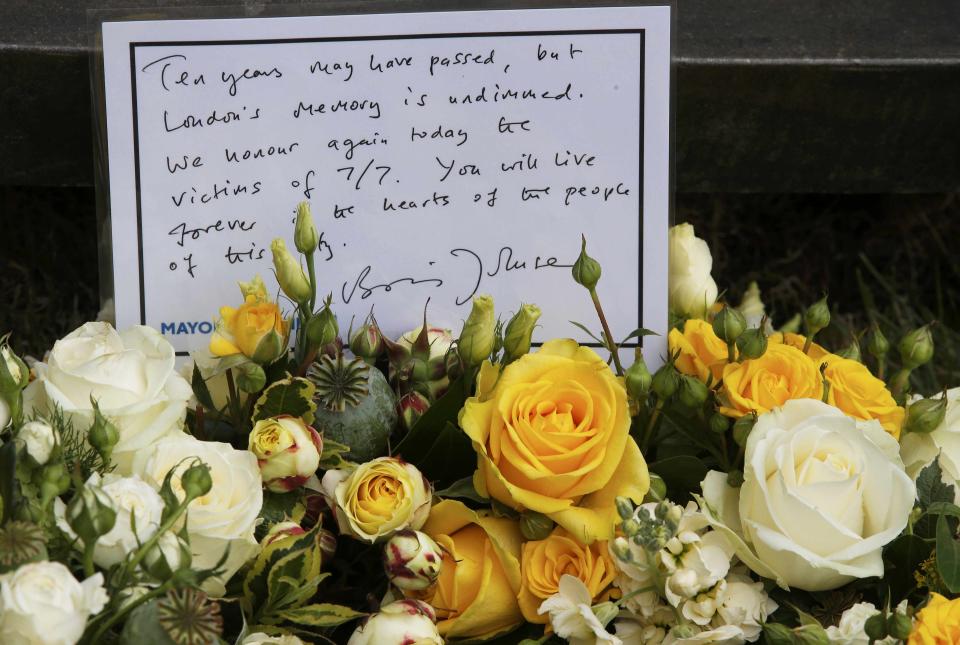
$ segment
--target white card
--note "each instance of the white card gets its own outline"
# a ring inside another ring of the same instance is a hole
[[[296,203],[308,198],[322,241],[316,257],[320,294],[331,293],[342,330],[372,310],[386,333],[395,336],[418,325],[429,297],[428,322],[458,331],[475,293],[491,293],[504,321],[524,302],[535,302],[544,312],[535,342],[559,336],[594,342],[568,321],[600,329],[588,292],[572,281],[570,271],[585,233],[589,251],[604,267],[598,290],[614,335],[619,338],[642,326],[662,334],[643,345],[652,364],[664,354],[667,323],[667,238],[670,198],[670,6],[361,15],[283,18],[104,22],[103,35],[115,305],[118,327],[144,323],[158,328],[181,354],[206,345],[219,307],[241,302],[236,283],[259,274],[275,289],[269,244],[280,235],[292,250]]]

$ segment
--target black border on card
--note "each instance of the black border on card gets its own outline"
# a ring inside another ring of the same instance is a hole
[[[640,94],[639,98],[638,187],[638,236],[637,280],[638,298],[637,327],[642,327],[643,320],[644,200],[644,182],[645,70],[646,29],[626,29],[468,32],[415,34],[265,39],[213,40],[193,41],[139,41],[129,43],[131,78],[131,92],[134,157],[134,168],[138,246],[138,264],[140,295],[140,323],[146,325],[141,197],[136,62],[136,47],[179,46],[185,47],[247,45],[269,45],[326,42],[348,42],[437,39],[456,38],[528,37],[574,35],[615,35],[638,34],[640,38],[639,83]],[[620,348],[634,348],[642,345],[642,337],[636,342],[621,343]],[[594,348],[605,348],[603,344],[593,342],[579,344]],[[190,352],[175,352],[179,356],[187,356]],[[532,346],[542,346],[541,342],[534,342]]]

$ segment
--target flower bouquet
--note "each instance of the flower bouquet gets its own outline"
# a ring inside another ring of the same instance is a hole
[[[394,340],[385,336],[373,315],[344,334],[327,298],[320,300],[313,256],[320,241],[306,204],[300,205],[294,235],[297,256],[279,239],[272,244],[274,268],[286,305],[271,296],[259,276],[241,285],[237,306],[223,306],[208,348],[179,371],[171,344],[148,326],[118,331],[106,322],[89,322],[57,342],[43,360],[21,360],[5,339],[0,346],[0,642],[14,644],[377,643],[746,643],[960,643],[960,563],[957,441],[958,389],[926,399],[911,390],[911,373],[935,353],[929,325],[906,334],[894,352],[878,326],[844,349],[832,352],[817,342],[832,313],[825,298],[775,330],[754,286],[737,307],[717,302],[710,251],[687,224],[671,229],[669,352],[651,373],[638,349],[628,362],[621,346],[652,332],[609,329],[597,289],[602,267],[582,247],[569,288],[595,303],[598,324],[577,323],[598,342],[600,352],[565,338],[530,347],[540,309],[527,303],[503,322],[489,296],[477,296],[458,336],[428,322]]]

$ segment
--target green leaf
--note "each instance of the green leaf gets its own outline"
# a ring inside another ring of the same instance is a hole
[[[279,617],[286,621],[314,627],[334,627],[366,615],[345,606],[327,603],[317,603],[285,611],[279,613]]]
[[[216,411],[210,392],[205,380],[202,375],[197,364],[195,362],[193,369],[191,384],[194,393],[198,401],[201,405],[209,410]]]
[[[942,472],[938,457],[922,470],[917,479],[917,492],[919,501],[924,508],[936,502],[954,502],[954,487],[942,482]]]
[[[2,507],[2,522],[5,523],[12,515],[15,508],[15,484],[16,458],[16,445],[12,440],[0,446],[0,507]]]
[[[666,484],[668,498],[678,503],[689,498],[691,492],[699,491],[700,483],[705,477],[709,469],[700,459],[687,455],[678,455],[659,460],[649,465],[649,470],[662,478]]]
[[[320,526],[319,524],[310,531],[299,536],[284,549],[273,549],[267,548],[260,553],[245,577],[243,583],[243,591],[245,599],[249,602],[251,607],[258,607],[267,599],[269,592],[269,577],[274,567],[285,557],[293,553],[305,553],[307,549],[319,548],[316,543],[317,535]]]
[[[936,560],[939,573],[950,593],[960,593],[960,544],[955,540],[945,516],[941,515],[938,519],[936,533]]]
[[[446,393],[430,406],[401,441],[392,449],[392,454],[401,456],[406,460],[419,468],[419,461],[425,457],[437,440],[439,432],[448,423],[456,424],[459,412],[468,397],[470,389],[470,383],[462,376],[451,383]]]
[[[889,585],[893,597],[899,598],[908,594],[917,585],[913,574],[930,555],[933,548],[933,542],[925,540],[916,535],[908,534],[903,534],[890,543],[884,550],[883,555],[885,564],[884,583]]]
[[[322,453],[320,459],[319,468],[324,470],[339,469],[348,464],[343,457],[344,454],[349,453],[350,447],[324,437]]]
[[[606,346],[606,343],[600,338],[599,338],[585,326],[579,322],[573,321],[567,321],[571,324],[578,328],[584,332],[594,340],[602,345]],[[603,335],[601,331],[601,336]]]
[[[302,418],[305,423],[312,424],[317,405],[313,400],[313,396],[316,390],[315,386],[304,377],[289,377],[268,386],[255,404],[254,411],[252,418],[254,422],[283,415],[288,415]]]
[[[659,333],[645,328],[637,328],[625,337],[620,343],[621,345],[625,343],[634,338],[641,338],[650,335],[659,335]]]
[[[953,517],[960,517],[960,507],[950,502],[934,502],[928,506],[925,512],[930,515],[943,515]]]
[[[490,499],[480,495],[475,489],[473,482],[473,476],[471,475],[453,482],[448,488],[434,492],[435,495],[442,498],[458,498],[471,500],[483,504],[489,503]]]
[[[302,503],[302,494],[300,489],[285,493],[277,493],[265,489],[260,515],[263,520],[256,528],[256,537],[258,541],[262,539],[274,524],[287,520],[298,522],[302,519],[305,509]]]
[[[473,449],[471,441],[461,428],[448,421],[436,438],[428,453],[415,464],[428,479],[437,487],[448,486],[468,472],[472,473],[476,466],[476,454]]]

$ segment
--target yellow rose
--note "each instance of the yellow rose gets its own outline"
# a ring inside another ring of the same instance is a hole
[[[521,564],[521,588],[518,598],[520,607],[525,619],[532,623],[547,623],[547,614],[539,615],[538,610],[543,601],[559,592],[559,580],[565,574],[576,577],[585,585],[591,596],[592,601],[596,602],[609,587],[617,575],[617,570],[607,547],[607,541],[597,541],[589,546],[582,545],[565,530],[558,527],[545,540],[529,541],[523,545]]]
[[[286,351],[289,334],[289,321],[284,319],[277,303],[270,301],[262,281],[259,276],[249,283],[241,283],[241,290],[244,296],[244,303],[238,308],[225,306],[220,309],[221,319],[218,321],[209,346],[210,352],[216,356],[226,356],[241,354],[260,364],[269,364],[276,360]]]
[[[848,415],[861,420],[877,419],[886,431],[898,440],[905,415],[904,409],[896,404],[895,400],[882,381],[871,374],[868,368],[859,362],[829,354],[821,363],[826,365],[823,375],[829,384],[827,402],[841,410]]]
[[[806,342],[806,337],[802,335],[794,333],[787,333],[777,332],[768,337],[768,344],[783,344],[791,346],[802,351]],[[817,343],[812,343],[806,354],[814,360],[819,361],[831,354]]]
[[[253,426],[248,439],[248,450],[256,456],[265,486],[271,491],[282,493],[290,491],[303,485],[317,470],[322,452],[322,439],[317,431],[304,423],[302,419],[289,416],[260,420]]]
[[[511,630],[524,620],[516,599],[521,583],[519,559],[522,539],[518,524],[508,519],[492,517],[485,512],[474,512],[458,501],[444,500],[434,506],[422,530],[439,544],[444,552],[440,577],[424,599],[436,609],[439,633],[445,638],[471,638],[482,639]]]
[[[432,490],[429,483],[415,466],[395,458],[381,457],[360,465],[352,470],[328,470],[321,481],[322,493],[333,510],[341,533],[372,543],[389,538],[397,531],[408,528],[420,530],[430,513]]]
[[[721,377],[728,358],[728,349],[726,343],[715,335],[711,323],[698,319],[689,319],[685,322],[683,332],[677,329],[671,329],[668,336],[670,356],[680,352],[674,366],[681,372],[706,382],[711,375],[714,382],[718,382]]]
[[[914,627],[908,641],[908,645],[960,645],[960,599],[948,600],[944,597],[936,593],[932,593],[927,605],[917,613]]]
[[[798,349],[788,344],[771,344],[761,357],[727,365],[724,369],[722,380],[723,384],[722,394],[724,403],[719,410],[724,415],[738,418],[752,412],[762,414],[781,406],[788,400],[805,398],[820,399],[822,395],[822,382],[817,363]]]
[[[647,467],[636,443],[629,437],[630,419],[625,388],[596,353],[568,338],[547,342],[536,354],[528,354],[507,366],[494,385],[490,366],[480,370],[477,396],[468,400],[460,413],[460,424],[472,441],[478,456],[478,469],[473,476],[476,490],[515,509],[542,512],[586,544],[610,537],[617,519],[615,498],[622,495],[640,503],[649,485]]]

